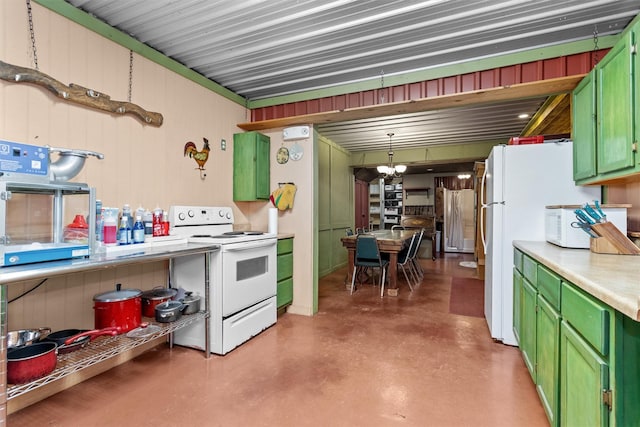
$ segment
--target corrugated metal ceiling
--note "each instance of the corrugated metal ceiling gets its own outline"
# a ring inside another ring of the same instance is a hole
[[[599,37],[620,33],[640,11],[639,0],[518,0],[487,1],[475,0],[427,1],[391,0],[268,0],[154,0],[66,0],[71,4],[122,31],[249,100],[256,100],[367,81],[385,85],[385,78],[576,41],[594,41],[594,30]],[[528,100],[372,119],[320,125],[319,132],[350,151],[387,150],[388,132],[394,132],[393,147],[397,149],[493,140],[519,135],[526,124],[516,113],[525,112],[532,114],[545,100],[539,98]]]
[[[365,1],[343,0],[251,0],[153,0],[66,0],[71,4],[91,14],[218,83],[249,99],[257,99],[395,75],[566,42],[593,38],[594,28],[601,36],[619,33],[640,10],[638,0],[587,1],[583,0],[493,1],[471,0],[436,1],[380,0]]]

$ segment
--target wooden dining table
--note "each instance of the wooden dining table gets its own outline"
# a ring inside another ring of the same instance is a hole
[[[366,233],[376,236],[378,245],[380,252],[389,254],[389,263],[387,275],[389,280],[387,290],[387,296],[398,296],[397,273],[397,266],[398,254],[404,247],[408,246],[412,237],[419,230],[377,230]],[[357,235],[341,237],[342,244],[348,251],[348,283],[351,283],[351,276],[353,273]]]

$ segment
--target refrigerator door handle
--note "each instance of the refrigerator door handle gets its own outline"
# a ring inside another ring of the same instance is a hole
[[[485,235],[485,230],[484,211],[488,206],[485,202],[484,198],[485,194],[486,178],[487,172],[487,168],[485,168],[482,175],[480,193],[480,202],[481,206],[480,213],[480,226],[481,238],[483,246],[483,252],[486,256],[487,251],[487,247]]]

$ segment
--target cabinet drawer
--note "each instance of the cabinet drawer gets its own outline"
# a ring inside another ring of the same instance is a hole
[[[528,280],[531,285],[537,288],[537,266],[538,266],[537,262],[528,256],[523,254],[523,263],[522,270],[524,278]]]
[[[278,255],[292,252],[293,250],[293,240],[292,238],[288,238],[286,239],[281,239],[277,241],[277,253]]]
[[[561,310],[562,316],[592,346],[603,356],[607,356],[609,348],[609,331],[610,313],[606,306],[569,283],[562,281],[561,296]]]
[[[537,284],[538,292],[543,295],[548,302],[557,310],[560,310],[560,300],[561,278],[553,272],[542,265],[538,265],[537,277],[538,279]]]
[[[293,297],[293,278],[289,278],[277,283],[277,307],[280,308],[281,306],[291,304]]]
[[[517,249],[514,249],[514,256],[513,263],[514,261],[514,266],[521,274],[523,271],[523,253]]]
[[[278,255],[277,258],[277,281],[290,277],[292,277],[293,267],[293,253]]]

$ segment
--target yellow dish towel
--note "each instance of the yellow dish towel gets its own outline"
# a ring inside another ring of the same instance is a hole
[[[284,211],[284,210],[293,208],[293,204],[295,195],[297,188],[294,184],[290,183],[286,183],[275,190],[271,193],[270,198],[273,205],[280,210]]]

